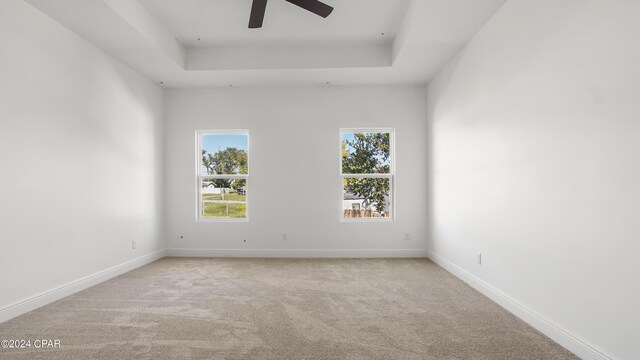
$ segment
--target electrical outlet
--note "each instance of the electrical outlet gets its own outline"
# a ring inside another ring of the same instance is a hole
[[[405,233],[404,236],[404,240],[409,241],[410,239],[410,233]]]
[[[477,255],[477,264],[480,265],[482,264],[482,253],[478,252]]]
[[[288,239],[288,235],[287,233],[283,233],[282,236],[282,241],[287,241]]]
[[[132,241],[131,244],[131,249],[133,249],[131,250],[136,249],[136,241]]]

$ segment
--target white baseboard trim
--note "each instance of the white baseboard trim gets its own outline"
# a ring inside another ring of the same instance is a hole
[[[434,262],[475,289],[527,323],[531,326],[584,360],[612,360],[612,358],[601,351],[556,325],[493,286],[439,255],[427,250],[427,257]]]
[[[243,257],[266,258],[427,258],[427,249],[197,249],[171,248],[167,250],[167,256],[178,257]]]
[[[160,250],[149,254],[106,269],[41,293],[14,303],[0,308],[0,323],[4,322],[18,316],[85,289],[125,273],[127,272],[165,257],[165,250]]]

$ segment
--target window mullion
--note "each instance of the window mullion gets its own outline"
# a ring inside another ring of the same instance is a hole
[[[392,178],[394,174],[384,174],[373,173],[369,174],[341,174],[342,179],[343,178]]]
[[[221,174],[217,174],[215,175],[199,175],[201,179],[248,179],[249,175],[247,174],[237,174],[229,175]]]

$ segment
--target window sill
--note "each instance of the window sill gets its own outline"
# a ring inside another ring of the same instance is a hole
[[[390,223],[395,221],[396,220],[392,217],[388,218],[339,218],[340,222],[347,223]]]
[[[195,221],[198,223],[248,223],[250,219],[246,218],[233,218],[227,219],[229,218],[225,218],[215,219],[217,218],[209,219],[200,218]]]

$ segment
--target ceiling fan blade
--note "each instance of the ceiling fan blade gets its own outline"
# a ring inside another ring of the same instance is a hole
[[[334,8],[321,2],[317,0],[285,0],[304,9],[324,18],[330,15]]]
[[[253,0],[250,16],[249,24],[249,28],[260,28],[262,27],[266,9],[267,0]]]

